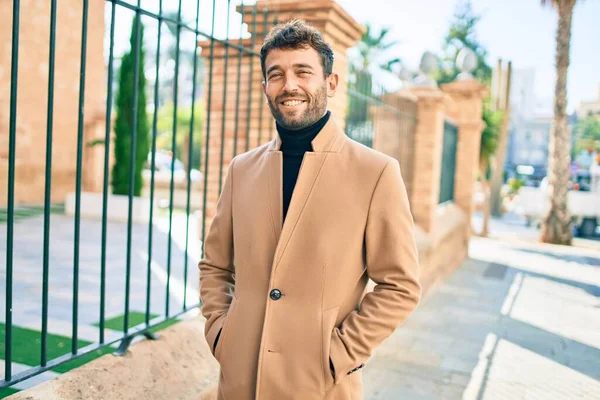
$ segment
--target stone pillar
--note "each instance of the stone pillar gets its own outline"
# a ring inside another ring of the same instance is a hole
[[[209,226],[215,211],[219,193],[219,179],[224,182],[227,167],[234,155],[234,143],[237,135],[236,154],[245,152],[248,137],[248,148],[252,149],[273,139],[276,134],[274,122],[262,92],[261,84],[263,80],[259,57],[242,51],[241,62],[239,50],[230,46],[228,51],[223,43],[214,42],[212,80],[211,103],[207,106],[210,117],[209,139],[207,201],[206,221]],[[252,36],[243,40],[229,39],[234,44],[253,49],[258,54],[265,35],[277,22],[281,23],[293,18],[302,19],[321,31],[326,39],[331,45],[335,53],[334,70],[339,74],[339,86],[335,97],[329,100],[329,107],[335,116],[336,121],[343,129],[347,97],[347,75],[348,67],[347,50],[362,36],[363,28],[333,0],[320,0],[312,2],[300,2],[285,0],[263,0],[257,2],[256,6],[237,7]],[[201,56],[205,58],[206,73],[210,74],[210,41],[203,41],[198,43],[201,48]],[[208,99],[209,79],[206,79],[205,99]],[[221,144],[225,145],[222,159],[221,157]],[[224,96],[225,80],[227,78],[226,97]],[[241,67],[238,80],[238,64]]]
[[[443,141],[443,130],[447,97],[439,88],[421,87],[415,87],[410,90],[417,98],[417,122],[414,135],[414,163],[413,186],[410,198],[414,220],[424,231],[429,233],[434,230],[434,215],[439,199],[441,172],[441,161]]]
[[[15,201],[17,205],[30,204],[43,205],[45,186],[45,171],[48,94],[50,11],[50,1],[22,0],[20,5],[19,57],[18,74],[15,191]],[[69,192],[73,192],[75,188],[81,41],[82,37],[82,2],[78,0],[58,1],[56,25],[53,132],[52,185],[51,201],[63,202]],[[105,96],[107,83],[104,59],[104,1],[90,1],[88,15],[87,51],[84,116],[84,181],[89,168],[87,164],[87,144],[92,140],[104,137]],[[0,1],[0,73],[0,176],[0,207],[7,204],[10,93],[11,77],[12,22],[13,1]],[[99,138],[96,131],[102,133]]]
[[[448,84],[442,85],[442,90],[450,96],[456,106],[455,111],[458,135],[454,195],[454,201],[467,215],[469,222],[473,212],[473,203],[474,187],[477,177],[479,162],[481,135],[484,125],[482,117],[483,100],[487,93],[488,88],[474,79],[456,80]]]

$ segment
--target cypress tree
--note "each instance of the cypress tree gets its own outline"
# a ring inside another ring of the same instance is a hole
[[[140,196],[143,186],[142,171],[148,156],[149,148],[149,122],[146,110],[146,95],[145,91],[146,81],[144,73],[144,59],[145,53],[143,45],[143,25],[140,20],[140,46],[138,66],[139,70],[139,77],[138,82],[134,83],[134,63],[136,44],[136,21],[134,17],[130,38],[130,50],[122,57],[118,80],[119,84],[116,99],[116,116],[114,128],[115,136],[114,144],[115,154],[115,163],[112,170],[112,186],[114,194],[128,195],[130,185],[130,149],[132,137],[133,115],[134,85],[137,84],[138,95],[137,102],[137,117],[134,183],[134,196]]]

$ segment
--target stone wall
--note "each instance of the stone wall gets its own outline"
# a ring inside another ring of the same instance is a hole
[[[473,198],[478,168],[481,133],[484,127],[482,120],[482,101],[487,89],[474,79],[461,79],[441,87],[411,87],[407,93],[403,91],[394,94],[405,102],[396,106],[398,110],[406,110],[406,101],[414,101],[416,105],[416,122],[408,150],[401,148],[407,146],[407,141],[399,139],[407,134],[384,118],[382,128],[377,130],[374,144],[376,149],[397,158],[403,166],[408,164],[410,173],[405,178],[415,224],[420,260],[420,280],[425,292],[430,291],[451,272],[460,265],[468,255],[469,238],[471,233],[470,222],[473,211]],[[439,204],[444,124],[445,119],[455,123],[458,129],[458,138],[453,203]]]

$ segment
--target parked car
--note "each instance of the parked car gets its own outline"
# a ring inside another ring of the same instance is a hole
[[[155,182],[170,182],[171,178],[173,174],[175,183],[185,183],[187,180],[187,171],[183,163],[177,159],[173,160],[171,152],[162,150],[157,150],[155,156]],[[143,172],[144,178],[150,179],[151,173],[152,153],[150,152],[147,160],[146,167]],[[192,182],[201,182],[203,175],[198,169],[192,169],[190,173]],[[173,168],[171,173],[172,166]]]
[[[594,192],[590,191],[590,183],[589,174],[581,173],[576,173],[572,177],[569,183],[568,200],[568,208],[571,215],[573,225],[576,229],[576,233],[580,236],[588,237],[595,235],[596,229],[600,223],[600,192]],[[524,217],[529,225],[534,225],[539,226],[543,214],[546,208],[546,194],[549,178],[545,177],[538,188],[532,187],[521,187],[519,194],[515,200],[516,210]]]

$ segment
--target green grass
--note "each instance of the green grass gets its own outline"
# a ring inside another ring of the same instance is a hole
[[[16,326],[12,327],[12,361],[31,366],[35,366],[40,365],[41,357],[41,332]],[[72,340],[69,338],[53,334],[47,334],[47,356],[49,361],[64,355],[70,353]],[[90,361],[103,355],[115,351],[111,348],[107,347],[92,352],[75,360],[69,361],[52,369],[53,372],[63,373],[80,366]],[[5,345],[4,340],[5,324],[0,323],[0,359],[5,359]],[[93,344],[90,342],[79,340],[77,344],[78,349]]]
[[[19,392],[19,390],[8,387],[10,388],[6,388],[0,389],[0,399],[2,399],[18,392]]]
[[[121,315],[105,320],[105,328],[117,331],[122,331],[124,324],[124,315]],[[145,322],[145,313],[140,312],[136,311],[130,311],[129,315],[128,328],[132,328],[136,326]],[[150,320],[159,316],[154,314],[150,314]],[[92,325],[99,327],[101,323],[96,323]]]
[[[14,219],[17,220],[25,218],[39,215],[43,215],[44,211],[44,206],[24,206],[22,207],[15,207],[14,212]],[[50,212],[54,214],[64,214],[65,210],[65,205],[61,203],[59,204],[51,204],[50,208]],[[8,210],[5,208],[0,208],[0,223],[7,222],[8,218]]]
[[[105,327],[112,330],[121,331],[123,330],[124,322],[124,315],[120,315],[105,321]],[[131,311],[129,315],[128,328],[132,328],[145,322],[145,313],[135,311]],[[166,328],[180,321],[176,319],[172,319],[161,323],[150,329],[151,332],[156,332]],[[151,320],[160,316],[155,314],[150,314],[150,318]],[[94,326],[99,327],[100,323],[95,323]]]

